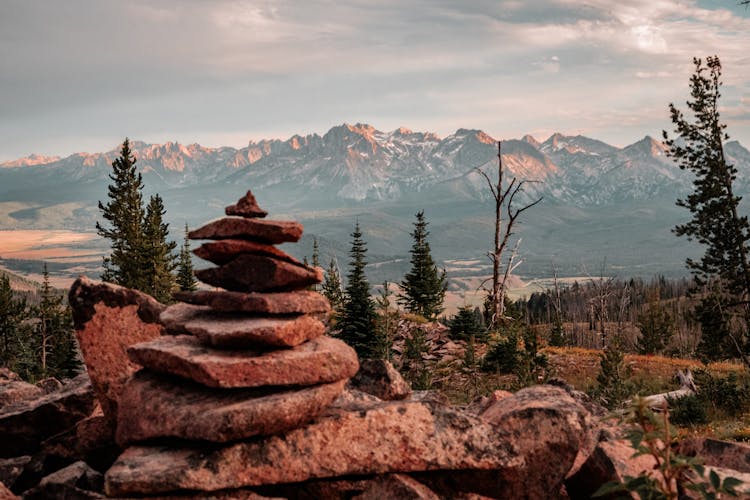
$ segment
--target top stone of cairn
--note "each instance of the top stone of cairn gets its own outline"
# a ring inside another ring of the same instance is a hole
[[[259,207],[255,198],[251,191],[249,189],[244,197],[239,199],[236,204],[227,206],[225,210],[226,215],[233,216],[239,216],[247,218],[265,218],[268,213]]]

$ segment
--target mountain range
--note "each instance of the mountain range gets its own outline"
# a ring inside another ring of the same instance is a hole
[[[168,142],[164,144],[130,143],[144,178],[146,194],[158,192],[162,195],[172,227],[193,226],[222,215],[224,207],[252,188],[262,206],[274,217],[291,217],[305,222],[307,235],[299,252],[308,252],[312,234],[320,239],[324,259],[334,256],[345,261],[349,234],[358,219],[369,244],[374,277],[390,279],[408,263],[409,235],[415,212],[424,209],[430,224],[432,246],[437,258],[446,262],[483,259],[492,237],[493,212],[491,194],[478,168],[494,177],[497,167],[497,140],[479,130],[461,129],[443,138],[431,133],[399,129],[384,133],[367,124],[342,124],[321,135],[315,134],[249,143],[244,148],[212,148]],[[691,191],[691,174],[680,170],[667,155],[663,143],[648,136],[622,149],[585,136],[566,136],[556,133],[541,142],[530,136],[501,142],[506,177],[527,180],[520,204],[542,196],[544,202],[525,213],[517,232],[523,241],[521,253],[526,262],[519,272],[528,276],[548,275],[552,265],[571,275],[599,268],[604,261],[620,275],[684,274],[684,259],[699,250],[671,235],[670,228],[689,217],[686,211],[675,206],[675,200]],[[120,153],[118,147],[103,153],[77,153],[64,158],[34,155],[0,164],[0,229],[67,229],[91,232],[99,215],[96,201],[105,199],[111,162]],[[737,193],[750,194],[750,152],[737,142],[727,142],[724,152],[738,169]]]

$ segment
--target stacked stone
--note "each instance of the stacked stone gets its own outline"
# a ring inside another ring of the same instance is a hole
[[[228,217],[217,220],[189,233],[190,239],[213,240],[196,249],[194,253],[218,266],[195,272],[199,280],[224,290],[177,293],[177,299],[183,301],[164,310],[159,318],[169,334],[128,348],[128,357],[143,368],[128,381],[119,400],[116,440],[122,446],[144,441],[172,438],[223,443],[258,436],[277,434],[305,425],[316,418],[343,392],[346,381],[359,369],[356,353],[343,342],[323,335],[326,327],[320,319],[331,307],[322,295],[306,289],[322,280],[322,271],[302,264],[273,245],[299,241],[303,227],[295,222],[265,220],[266,212],[259,208],[250,191],[236,203],[225,210]]]

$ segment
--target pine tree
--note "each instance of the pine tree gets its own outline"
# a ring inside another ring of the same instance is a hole
[[[311,263],[313,267],[322,267],[320,266],[319,255],[319,247],[317,238],[313,237],[313,246],[312,261]]]
[[[451,337],[455,339],[467,341],[472,338],[478,341],[486,341],[487,333],[483,325],[479,321],[472,306],[464,306],[458,310],[458,313],[450,320],[448,325],[450,329]]]
[[[609,409],[614,409],[628,397],[629,393],[628,375],[624,360],[624,354],[621,349],[618,341],[613,341],[603,352],[600,356],[600,371],[597,377],[597,392],[602,403]]]
[[[173,253],[176,247],[176,243],[168,240],[168,224],[163,222],[164,208],[162,198],[157,194],[150,198],[146,211],[143,227],[143,244],[141,250],[141,261],[144,267],[143,282],[139,289],[152,296],[162,303],[171,302],[171,296],[176,284],[174,273],[177,264]]]
[[[672,336],[674,328],[674,322],[669,312],[661,304],[659,300],[659,290],[657,287],[651,294],[649,298],[649,303],[646,311],[639,315],[637,323],[642,335],[638,341],[638,351],[642,354],[657,354],[661,352],[669,342]]]
[[[97,204],[109,227],[96,223],[97,233],[111,241],[111,254],[103,259],[103,267],[102,280],[128,287],[140,289],[143,284],[142,261],[142,248],[144,212],[142,194],[143,183],[141,174],[137,172],[136,161],[130,149],[129,140],[126,138],[122,145],[120,156],[112,162],[113,171],[109,176],[113,183],[108,186],[109,201],[105,206],[101,201]]]
[[[383,283],[382,288],[376,300],[377,311],[376,330],[378,349],[375,357],[379,359],[392,360],[392,344],[396,333],[398,320],[398,312],[396,308],[392,307],[391,300],[393,293],[390,289],[388,281]]]
[[[675,159],[682,170],[689,170],[694,174],[693,191],[687,198],[678,200],[677,205],[688,209],[692,215],[692,220],[674,228],[675,234],[700,243],[706,247],[703,257],[699,260],[687,259],[687,267],[691,270],[699,285],[712,281],[720,283],[725,292],[733,296],[730,306],[745,324],[746,332],[750,323],[750,308],[747,303],[750,298],[750,259],[748,255],[748,242],[750,238],[750,224],[747,217],[739,214],[738,206],[741,199],[734,191],[737,169],[726,161],[723,144],[729,137],[724,131],[726,127],[720,120],[719,109],[721,66],[719,57],[707,57],[705,67],[701,59],[694,58],[695,72],[691,77],[691,99],[686,101],[695,121],[690,121],[673,104],[669,106],[677,137],[670,139],[667,131],[663,133],[668,148],[668,155]],[[750,365],[741,348],[739,333],[732,339],[744,361]]]
[[[31,338],[28,324],[24,322],[28,315],[28,309],[25,298],[15,298],[8,276],[4,274],[0,277],[0,365],[8,368],[25,378],[30,378],[24,373],[23,366],[33,365],[33,356],[30,342]]]
[[[377,355],[377,341],[375,329],[376,314],[373,302],[370,296],[370,287],[365,275],[365,265],[366,248],[358,222],[352,235],[352,246],[350,252],[350,267],[347,277],[348,281],[345,291],[344,301],[337,327],[339,328],[339,337],[355,349],[360,358],[370,358]]]
[[[708,291],[695,308],[694,313],[701,330],[701,338],[696,348],[696,353],[699,359],[705,363],[727,359],[737,352],[731,340],[731,318],[729,314],[728,299],[716,289]]]
[[[344,296],[341,281],[336,263],[333,258],[325,275],[325,280],[322,286],[322,293],[328,300],[331,306],[334,311],[339,311],[342,309],[344,302]]]
[[[411,270],[406,275],[401,284],[403,292],[399,300],[409,312],[419,314],[428,319],[433,319],[443,311],[443,303],[447,288],[447,283],[445,270],[440,274],[431,255],[430,245],[427,240],[429,233],[426,228],[428,224],[424,217],[424,210],[416,213],[416,221],[414,225],[414,230],[411,234],[414,240],[411,251]]]
[[[194,275],[188,235],[188,226],[186,222],[185,227],[185,233],[183,243],[180,249],[177,277],[176,281],[180,291],[193,291],[197,290],[197,280]]]
[[[40,303],[35,309],[36,322],[34,332],[34,343],[38,354],[37,363],[37,372],[40,377],[53,376],[59,378],[69,378],[73,376],[79,371],[81,364],[78,357],[77,346],[74,335],[72,316],[70,309],[63,304],[63,296],[55,291],[50,285],[48,269],[45,262],[43,270],[43,282],[40,291]]]

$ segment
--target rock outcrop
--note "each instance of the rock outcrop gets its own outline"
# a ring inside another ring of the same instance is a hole
[[[154,339],[162,334],[163,328],[158,322],[159,315],[165,306],[144,293],[112,284],[95,282],[85,277],[80,277],[73,284],[69,293],[69,301],[72,307],[76,334],[92,384],[105,416],[114,425],[117,413],[117,405],[124,382],[139,368],[126,355],[127,348],[136,343]]]

